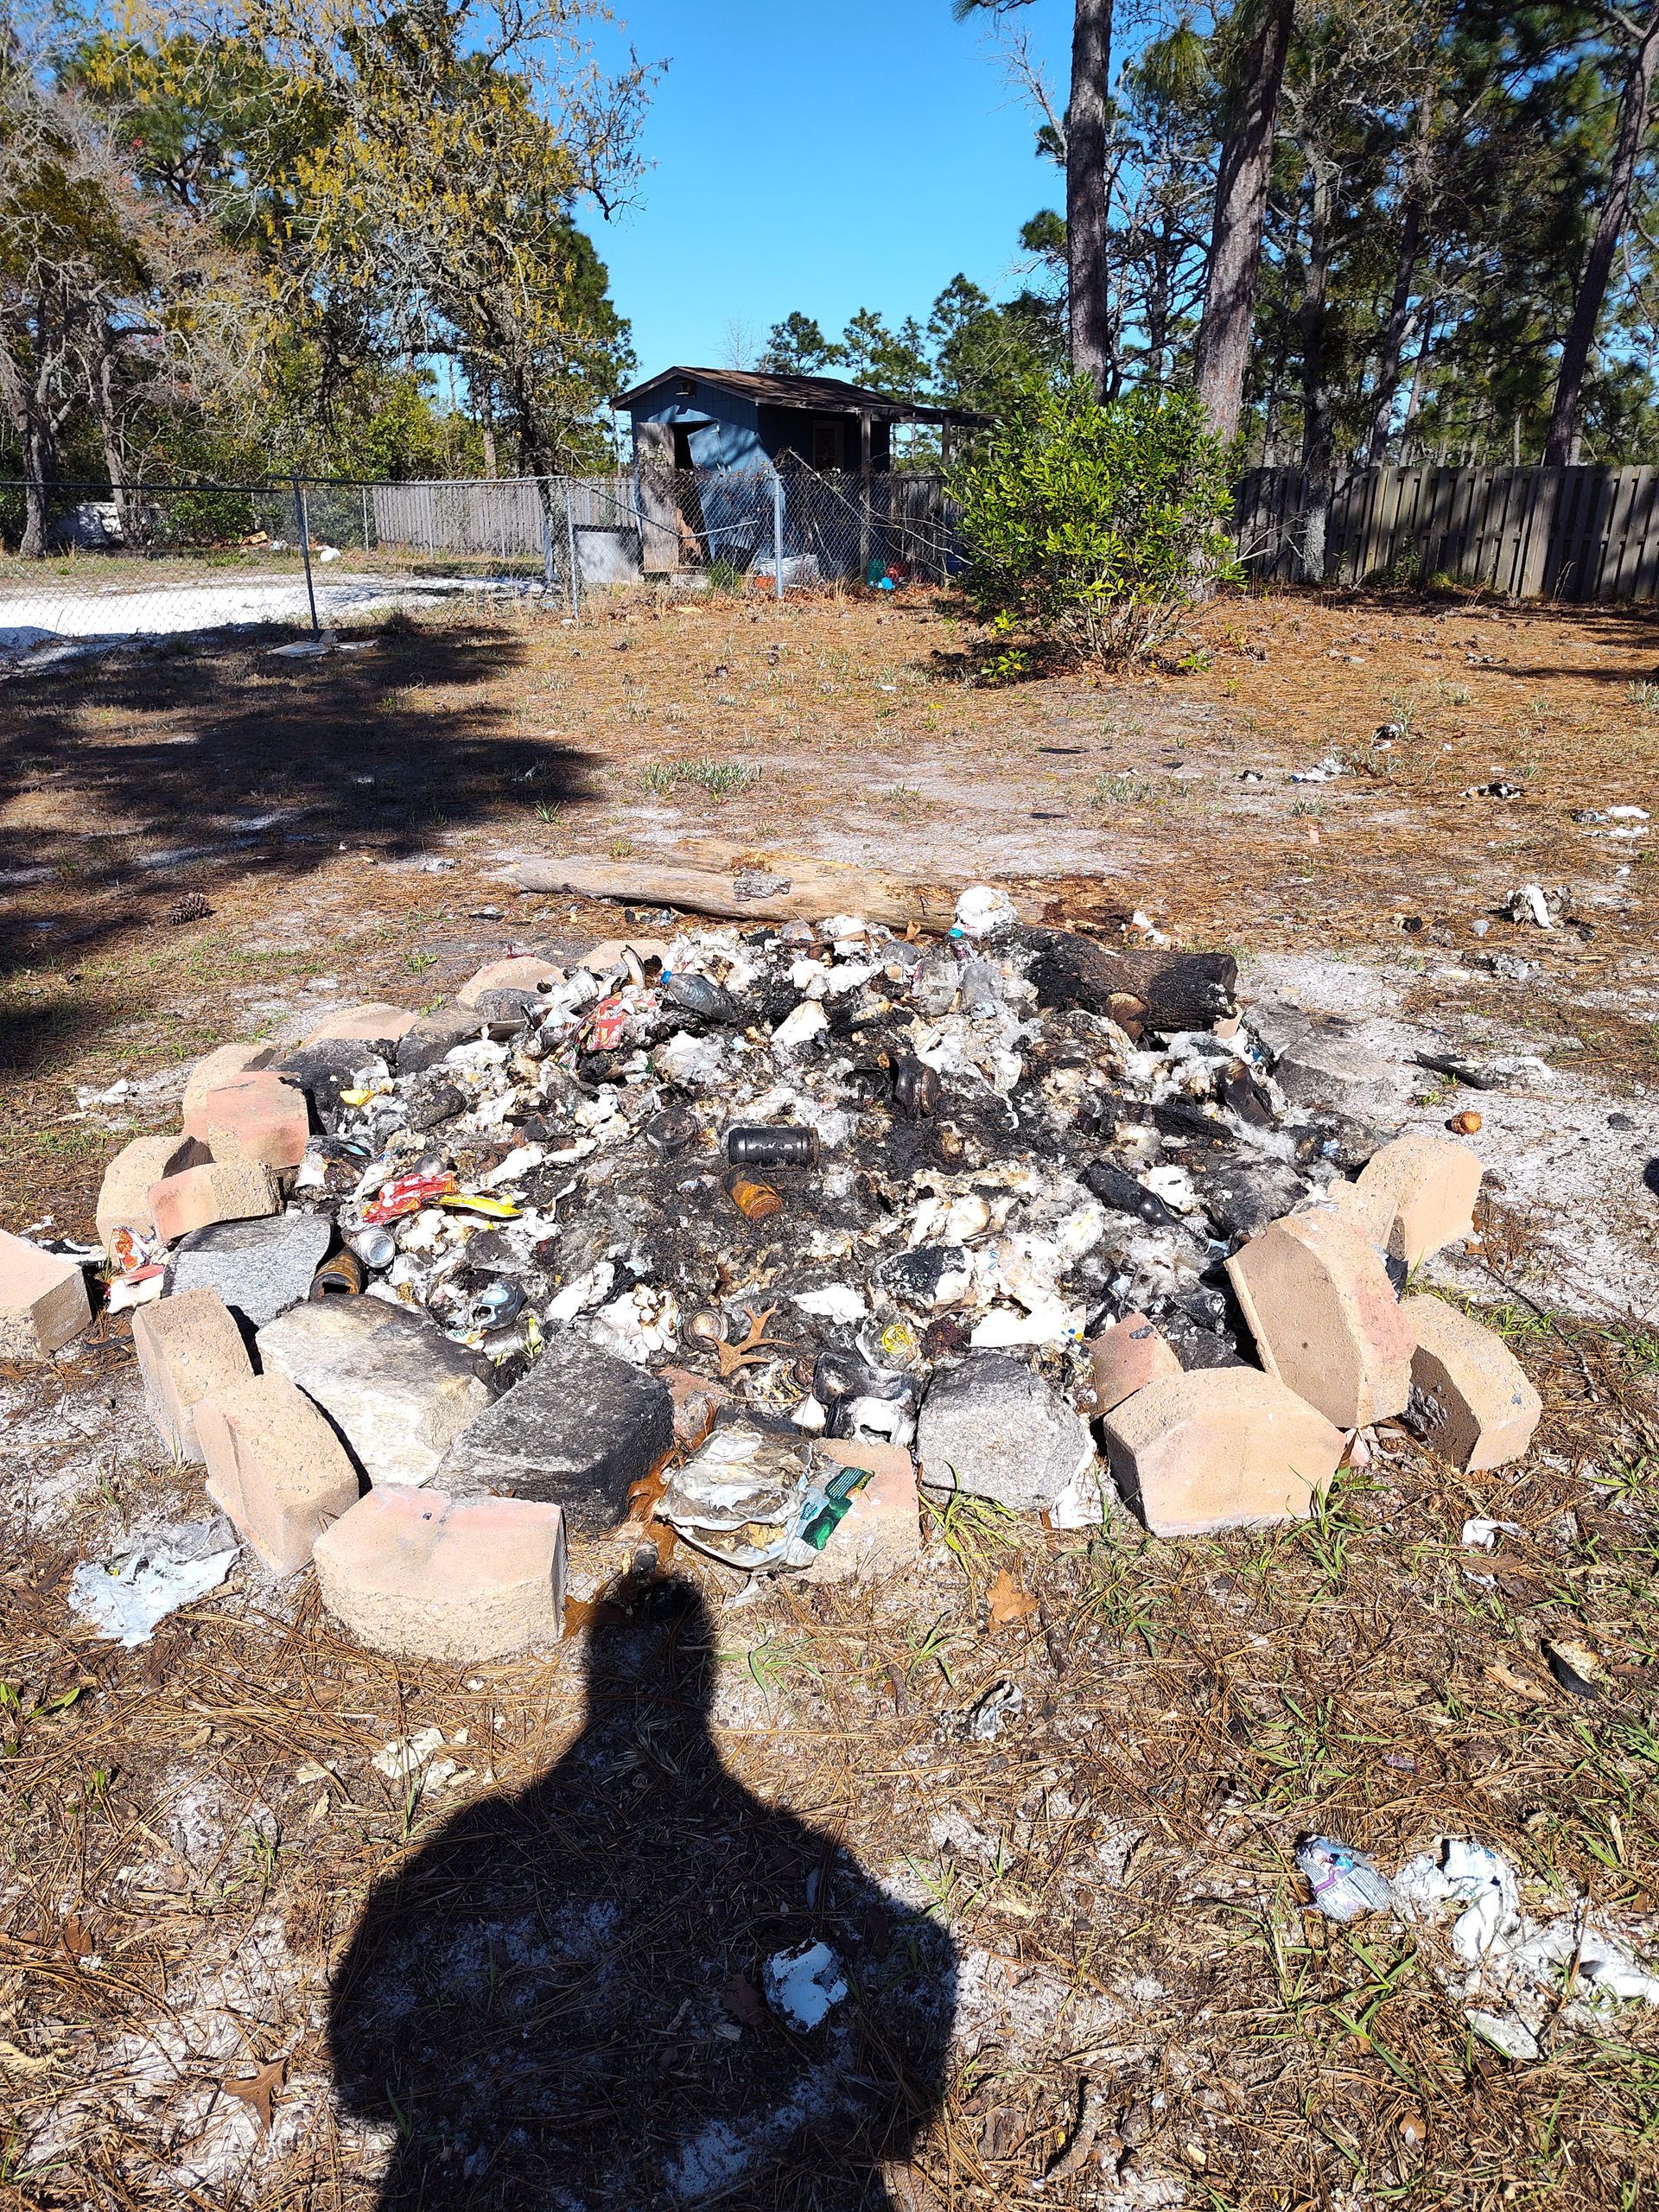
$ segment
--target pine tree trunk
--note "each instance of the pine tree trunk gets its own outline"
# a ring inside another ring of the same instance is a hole
[[[1656,71],[1659,67],[1659,0],[1647,10],[1645,29],[1630,52],[1629,67],[1622,92],[1607,187],[1566,334],[1543,456],[1545,467],[1565,466],[1576,455],[1584,378],[1616,257],[1630,220],[1635,173],[1648,123]]]
[[[1404,348],[1414,322],[1411,299],[1421,250],[1421,223],[1419,202],[1414,194],[1406,200],[1391,306],[1378,343],[1376,378],[1372,397],[1372,418],[1366,454],[1368,465],[1379,466],[1386,457],[1394,406],[1401,382]]]
[[[1321,585],[1326,579],[1328,527],[1333,493],[1334,442],[1334,402],[1329,362],[1328,295],[1335,192],[1333,175],[1328,167],[1318,162],[1313,171],[1303,302],[1300,317],[1304,434],[1302,460],[1305,481],[1303,570],[1306,582]]]
[[[1108,275],[1109,232],[1106,170],[1110,55],[1113,25],[1113,0],[1075,0],[1071,85],[1066,121],[1066,206],[1070,352],[1073,373],[1090,379],[1097,394],[1105,394],[1111,363]]]
[[[1252,325],[1277,108],[1290,35],[1294,0],[1258,0],[1255,20],[1239,54],[1218,164],[1205,302],[1195,356],[1195,386],[1217,433],[1230,442],[1238,429]]]

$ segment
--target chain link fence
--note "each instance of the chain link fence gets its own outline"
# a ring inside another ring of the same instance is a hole
[[[819,473],[799,465],[753,470],[670,470],[647,465],[602,476],[385,483],[291,479],[248,486],[0,482],[0,659],[12,664],[131,642],[260,626],[316,634],[393,610],[511,610],[577,619],[590,594],[629,587],[784,594],[856,583],[876,588],[948,580],[959,564],[954,503],[937,474]],[[31,526],[45,543],[39,556],[22,556]]]

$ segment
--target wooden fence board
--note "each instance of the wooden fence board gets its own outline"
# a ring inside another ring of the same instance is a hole
[[[1550,596],[1577,602],[1659,600],[1659,469],[1646,466],[1494,468],[1420,464],[1357,469],[1338,486],[1332,508],[1328,541],[1331,575],[1348,582],[1385,573],[1451,574],[1511,597]],[[1235,518],[1246,573],[1257,580],[1294,580],[1300,575],[1305,480],[1299,467],[1262,467],[1249,471],[1239,483]]]

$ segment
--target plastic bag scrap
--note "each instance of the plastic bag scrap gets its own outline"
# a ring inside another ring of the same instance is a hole
[[[1389,1882],[1368,1855],[1325,1836],[1312,1836],[1298,1846],[1295,1855],[1299,1867],[1310,1883],[1315,1903],[1327,1917],[1344,1923],[1374,1912],[1391,1910],[1395,1901]]]
[[[1612,2007],[1622,2001],[1659,2005],[1659,1978],[1647,1973],[1628,1945],[1596,1921],[1585,1900],[1548,1921],[1534,1920],[1522,1910],[1517,1873],[1500,1853],[1471,1839],[1450,1838],[1407,1862],[1389,1882],[1367,1855],[1326,1837],[1309,1837],[1295,1853],[1321,1912],[1338,1922],[1385,1910],[1445,1937],[1450,1958],[1429,1953],[1431,1967],[1478,2034],[1512,2059],[1534,2060],[1541,2056],[1541,2035],[1556,2015],[1569,2027],[1592,2033],[1608,2031]]]
[[[826,1942],[816,1941],[770,1955],[763,1967],[763,1985],[767,2002],[790,2028],[806,2034],[820,2025],[832,2008],[846,1998],[849,1987],[837,1955]]]
[[[72,1611],[95,1627],[101,1637],[131,1649],[149,1643],[162,1618],[207,1595],[224,1583],[238,1555],[238,1545],[227,1521],[217,1518],[206,1522],[168,1525],[104,1560],[82,1562],[72,1575],[69,1600]]]

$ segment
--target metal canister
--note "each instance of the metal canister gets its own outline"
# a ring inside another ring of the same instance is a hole
[[[365,1274],[363,1262],[354,1251],[345,1248],[323,1262],[314,1275],[309,1294],[311,1299],[318,1300],[332,1294],[357,1295],[363,1290]]]
[[[377,1271],[390,1267],[398,1252],[392,1231],[384,1226],[368,1226],[353,1234],[347,1240],[349,1248],[366,1268]]]
[[[893,1069],[893,1100],[900,1113],[909,1119],[918,1120],[933,1116],[938,1108],[942,1085],[938,1071],[912,1054],[906,1054],[895,1062]]]
[[[728,1186],[733,1202],[749,1220],[757,1221],[767,1219],[783,1210],[784,1201],[778,1191],[769,1184],[754,1180],[740,1174],[733,1178]]]
[[[805,1166],[814,1164],[817,1156],[817,1138],[814,1129],[785,1124],[734,1127],[727,1133],[726,1146],[728,1160],[734,1166],[744,1166],[760,1167]]]
[[[698,1126],[696,1116],[688,1106],[677,1103],[669,1104],[650,1117],[644,1125],[643,1134],[651,1148],[661,1158],[672,1157],[686,1148],[697,1135]]]

